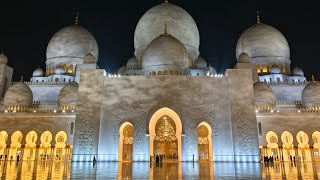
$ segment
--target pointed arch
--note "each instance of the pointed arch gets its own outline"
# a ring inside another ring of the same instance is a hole
[[[207,160],[211,161],[213,156],[212,151],[212,129],[210,125],[206,122],[201,122],[198,126],[197,128],[198,132],[198,152],[199,160],[204,159],[202,160]],[[204,147],[208,149],[208,152],[206,158],[200,158],[201,155],[203,155],[199,148],[200,145],[205,145],[208,147]],[[199,132],[200,128],[203,128],[204,131],[208,131],[206,132],[201,134],[201,132]]]
[[[131,160],[132,160],[133,150],[133,137],[134,127],[131,122],[125,122],[120,126],[119,131],[119,143],[118,150],[119,148],[118,155],[118,161]],[[127,151],[125,150],[126,148],[126,145],[131,147],[127,147],[129,150]],[[132,130],[133,132],[126,132],[129,130],[130,131]],[[127,140],[127,141],[125,140],[126,138]],[[131,153],[130,151],[131,149]]]
[[[6,131],[1,131],[0,134],[0,154],[2,157],[5,153],[7,144],[8,134]],[[0,160],[2,160],[1,158]]]
[[[16,160],[18,155],[21,156],[21,144],[23,136],[23,134],[19,131],[15,131],[11,136],[11,141],[9,153],[9,159]]]
[[[178,160],[181,161],[182,159],[181,147],[182,147],[181,141],[182,129],[182,122],[178,114],[170,108],[165,107],[156,111],[152,116],[149,122],[149,126],[150,144],[150,155],[153,156],[154,154],[154,143],[156,136],[156,125],[158,121],[159,120],[163,117],[166,116],[170,117],[173,121],[175,125],[175,136],[177,140],[178,146]]]

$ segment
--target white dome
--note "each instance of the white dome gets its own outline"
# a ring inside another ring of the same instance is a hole
[[[118,75],[124,76],[125,74],[126,76],[127,68],[126,66],[121,66],[123,67],[119,68],[118,73]]]
[[[54,70],[54,74],[59,75],[65,74],[65,71],[63,67],[61,66],[60,66],[56,67],[56,69]]]
[[[98,45],[93,35],[80,25],[70,25],[60,30],[56,33],[54,35],[51,39],[47,47],[46,58],[47,56],[47,66],[55,66],[59,64],[79,64],[83,62],[83,58],[90,52],[95,58],[96,63],[98,59],[98,51],[99,53]]]
[[[276,104],[276,99],[275,95],[273,91],[270,87],[270,86],[264,83],[260,82],[257,82],[253,84],[254,94],[255,104],[258,105],[266,105],[275,106]]]
[[[33,101],[33,94],[30,88],[25,83],[21,82],[20,82],[13,85],[9,88],[5,94],[4,99],[4,105],[9,106],[28,106],[32,105]]]
[[[294,68],[292,72],[293,76],[300,76],[304,77],[304,73],[302,69],[298,67],[297,67],[295,68]]]
[[[44,72],[43,71],[40,67],[36,69],[33,71],[33,77],[43,77],[44,76]]]
[[[318,82],[310,82],[304,89],[302,93],[302,101],[305,106],[316,106],[320,105],[320,83]]]
[[[85,55],[83,62],[85,64],[92,64],[96,62],[95,59],[94,55],[90,53],[86,54],[88,55]]]
[[[136,58],[132,57],[134,58],[130,58],[127,62],[127,68],[139,68],[139,63]]]
[[[0,54],[0,64],[7,64],[8,60],[8,59],[4,53],[2,51]]]
[[[177,70],[177,68],[181,71],[183,71],[188,68],[188,55],[186,50],[182,43],[179,40],[172,36],[168,34],[163,34],[158,37],[151,42],[146,49],[142,57],[141,65],[143,69],[144,70],[148,69],[149,70],[156,71],[161,70],[165,71],[166,70]]]
[[[207,63],[200,55],[196,61],[195,60],[194,67],[197,69],[206,69],[207,67]]]
[[[280,67],[276,66],[272,66],[269,72],[272,74],[281,74],[281,70]]]
[[[236,50],[236,57],[238,58],[241,53],[246,52],[250,58],[262,58],[266,57],[275,58],[279,58],[290,59],[290,51],[288,43],[286,39],[282,33],[273,27],[262,23],[259,23],[252,26],[243,32],[239,39],[237,43]],[[266,62],[267,64],[270,62]]]
[[[75,105],[76,105],[78,96],[78,92],[79,84],[77,82],[73,82],[64,86],[61,90],[59,94],[57,103],[59,107],[60,106]]]
[[[244,52],[242,52],[238,57],[238,62],[241,63],[250,63],[250,58],[248,54]]]
[[[145,49],[152,40],[156,38],[163,33],[163,28],[165,24],[167,24],[169,33],[180,41],[186,48],[190,57],[194,60],[196,60],[199,54],[200,38],[198,28],[195,22],[189,13],[182,8],[170,3],[163,3],[149,9],[141,18],[138,23],[135,30],[134,39],[135,54],[137,59],[141,61],[141,57]]]

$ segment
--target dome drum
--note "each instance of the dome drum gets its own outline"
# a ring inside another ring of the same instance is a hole
[[[167,65],[156,65],[158,66],[154,66],[143,68],[143,74],[146,75],[179,75],[187,75],[189,74],[189,70],[188,68],[184,68],[179,66]]]

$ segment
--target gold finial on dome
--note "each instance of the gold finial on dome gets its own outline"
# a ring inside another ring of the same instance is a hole
[[[259,16],[260,12],[258,11],[256,11],[256,14],[257,24],[260,24],[260,14]]]
[[[75,21],[74,23],[76,26],[79,22],[79,13],[78,10],[75,17]]]

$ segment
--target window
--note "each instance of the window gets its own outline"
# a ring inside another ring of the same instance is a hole
[[[262,129],[261,122],[259,122],[258,125],[258,132],[259,136],[262,136]]]
[[[74,133],[74,122],[71,122],[70,131],[70,135],[73,135]]]

